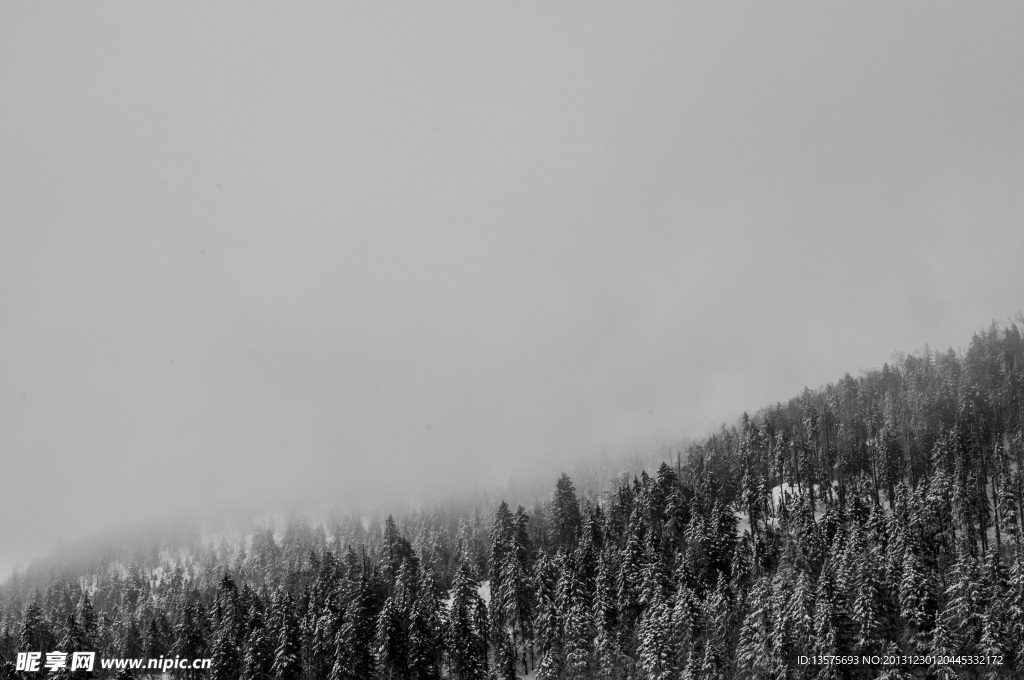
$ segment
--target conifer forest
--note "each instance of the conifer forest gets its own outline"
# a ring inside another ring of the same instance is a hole
[[[17,652],[63,649],[95,650],[100,657],[210,657],[210,670],[177,672],[177,677],[225,680],[516,680],[665,680],[685,678],[1024,678],[1024,545],[1021,522],[1024,499],[1024,340],[1017,325],[991,325],[960,352],[923,350],[749,414],[692,444],[679,456],[643,473],[611,479],[603,490],[585,489],[563,474],[536,501],[441,504],[368,522],[356,516],[327,522],[298,519],[252,531],[239,543],[181,536],[66,560],[39,560],[0,586],[0,677],[146,677],[146,670],[15,671]],[[891,663],[826,663],[842,657],[892,659]]]

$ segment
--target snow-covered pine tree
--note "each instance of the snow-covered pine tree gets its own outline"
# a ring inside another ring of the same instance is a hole
[[[272,680],[273,676],[272,671],[274,656],[274,649],[272,641],[268,638],[263,614],[258,607],[254,606],[250,612],[247,625],[248,631],[245,637],[242,667],[241,680]]]
[[[50,627],[43,615],[42,610],[38,603],[38,592],[35,599],[26,607],[23,617],[19,637],[19,650],[25,652],[35,651],[42,652],[50,651],[52,645],[55,640]]]
[[[484,636],[485,631],[480,629],[478,616],[482,602],[477,591],[477,584],[471,575],[468,566],[464,560],[458,568],[452,590],[452,601],[445,643],[449,671],[454,680],[483,680],[487,675],[487,649]]]
[[[399,680],[408,676],[408,643],[405,616],[394,597],[387,597],[383,608],[378,616],[374,649],[377,677],[381,680]]]
[[[499,676],[508,680],[516,680],[516,661],[515,646],[509,621],[509,615],[513,613],[516,592],[505,584],[504,579],[510,568],[510,564],[515,562],[515,530],[512,513],[503,500],[496,511],[490,538],[491,542],[489,572],[491,598],[489,610],[490,618],[490,636],[495,642],[495,662]]]
[[[637,634],[637,648],[639,667],[646,680],[668,680],[676,675],[675,669],[676,651],[673,646],[671,611],[659,586],[646,589],[650,593],[638,625]]]
[[[577,534],[581,528],[581,515],[575,487],[568,475],[563,473],[558,480],[552,501],[552,537],[555,547],[570,550],[575,544]]]
[[[144,655],[144,643],[142,635],[139,629],[137,618],[130,614],[126,619],[117,626],[120,632],[116,641],[115,645],[119,655],[125,658],[136,658]]]
[[[618,680],[624,676],[626,666],[619,639],[617,600],[614,574],[616,570],[612,550],[607,547],[599,554],[593,608],[593,625],[595,633],[594,654],[595,677],[601,680]]]
[[[581,569],[577,565],[580,560],[570,560],[570,566],[563,571],[564,593],[564,601],[562,605],[563,636],[562,648],[564,656],[564,679],[569,680],[585,680],[593,676],[593,649],[594,631],[592,625],[592,602],[582,578]]]
[[[814,615],[814,642],[813,653],[818,656],[836,656],[848,650],[847,643],[844,639],[847,629],[844,623],[841,584],[837,582],[836,571],[831,559],[827,559],[818,580],[815,596]],[[814,680],[835,680],[841,677],[838,667],[831,664],[821,666]]]
[[[409,628],[409,676],[411,680],[436,680],[440,679],[441,656],[444,628],[438,593],[433,578],[427,570],[423,570],[412,612]]]
[[[170,625],[167,621],[166,617],[161,613],[153,616],[149,621],[143,641],[144,655],[149,658],[158,658],[167,654],[170,644]]]
[[[199,658],[207,656],[206,632],[202,623],[203,617],[201,605],[190,597],[183,604],[178,623],[174,628],[175,639],[173,647],[173,653],[183,658]],[[194,669],[189,669],[182,672],[182,676],[188,680],[201,677],[201,671]]]
[[[213,603],[213,611],[211,615],[211,630],[212,634],[211,653],[211,680],[233,680],[239,677],[242,669],[242,661],[240,650],[232,617],[225,615],[223,602],[218,600]]]
[[[517,664],[526,658],[528,649],[532,650],[533,628],[533,588],[529,570],[529,561],[526,557],[524,548],[519,547],[518,540],[514,545],[514,549],[506,558],[500,569],[500,583],[498,597],[496,601],[493,580],[491,586],[491,610],[501,607],[503,611],[502,619],[509,636],[510,652]],[[529,672],[528,663],[523,662],[522,673]]]
[[[78,606],[78,620],[82,633],[82,646],[80,651],[95,651],[95,646],[98,632],[98,618],[92,604],[91,598],[86,590],[83,594]]]
[[[776,670],[774,660],[776,656],[773,634],[775,616],[771,578],[766,575],[757,579],[753,584],[746,598],[746,612],[741,626],[737,648],[737,668],[745,677],[758,678],[771,678]],[[690,607],[687,603],[690,597],[687,589],[682,585],[676,599],[676,624],[681,642],[681,663],[692,656],[692,635],[688,630],[687,620]]]
[[[274,680],[298,680],[302,677],[301,656],[301,632],[293,601],[290,595],[284,593],[279,589],[274,593],[271,603],[272,630],[275,632],[273,640],[275,644],[272,672]]]
[[[905,625],[910,651],[921,654],[926,652],[930,644],[937,613],[937,586],[932,572],[926,567],[917,547],[911,543],[904,552],[898,595],[901,617]]]
[[[1004,662],[1009,666],[1013,666],[1023,640],[1014,638],[1011,624],[1008,604],[1009,596],[1009,574],[999,553],[993,544],[986,555],[981,577],[981,588],[982,598],[980,652],[986,655],[1004,657]]]
[[[933,650],[935,654],[968,655],[977,653],[981,632],[981,619],[983,598],[977,562],[966,547],[961,543],[945,594],[945,604],[939,617],[941,635],[936,633]]]

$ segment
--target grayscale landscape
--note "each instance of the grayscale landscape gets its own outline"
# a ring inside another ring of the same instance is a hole
[[[279,4],[12,3],[0,7],[0,678],[200,678],[259,680],[664,680],[682,678],[991,678],[1024,676],[1024,124],[1024,8],[1018,3],[465,4]],[[73,652],[95,655],[94,668],[74,668]]]

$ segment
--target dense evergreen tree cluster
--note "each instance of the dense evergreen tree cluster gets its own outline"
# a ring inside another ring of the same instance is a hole
[[[579,495],[569,477],[562,475],[551,498],[526,510],[505,504],[458,513],[443,508],[369,526],[353,519],[328,526],[293,521],[282,534],[260,529],[242,544],[153,553],[133,564],[113,559],[92,570],[66,568],[16,576],[0,589],[0,654],[10,662],[17,651],[90,650],[115,657],[213,657],[211,677],[253,680],[473,679],[498,678],[579,679],[930,677],[1024,677],[1024,545],[1021,522],[1024,481],[1024,343],[1016,327],[993,328],[976,336],[964,354],[920,352],[857,378],[850,377],[760,412],[691,446],[685,460],[624,480],[609,496]],[[882,668],[799,665],[799,655],[984,655],[1002,657],[1003,667],[911,666]],[[15,677],[8,664],[0,678]]]

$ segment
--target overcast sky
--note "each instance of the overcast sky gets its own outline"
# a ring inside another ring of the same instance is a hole
[[[603,451],[633,451],[709,430],[743,413],[881,363],[899,350],[966,345],[973,332],[1024,308],[1024,6],[1020,3],[358,3],[22,3],[0,7],[0,573],[75,537],[130,519],[265,499],[276,504],[309,498],[361,504],[501,485],[521,474]]]

